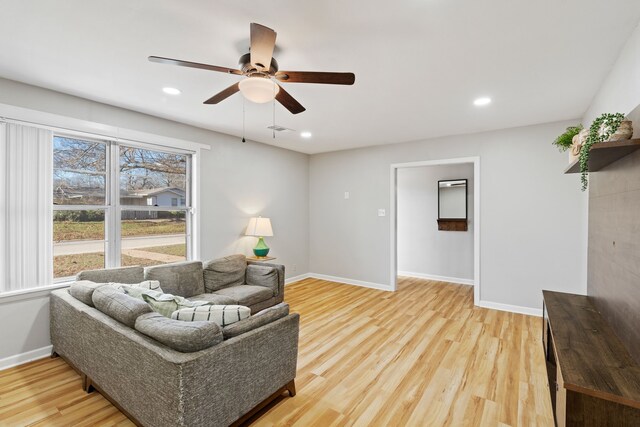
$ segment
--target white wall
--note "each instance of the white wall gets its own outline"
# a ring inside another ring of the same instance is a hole
[[[398,271],[410,276],[437,276],[448,278],[452,281],[465,283],[474,280],[474,243],[473,164],[399,168],[397,174],[397,245]],[[467,179],[467,198],[468,228],[467,232],[439,231],[437,223],[438,215],[438,180]]]
[[[489,302],[540,310],[542,302],[541,289],[550,289],[580,293],[586,292],[586,196],[580,190],[578,175],[564,175],[563,171],[567,164],[567,157],[550,144],[555,139],[572,121],[382,146],[313,155],[310,165],[310,267],[312,272],[385,285],[389,286],[390,268],[390,252],[389,217],[378,217],[378,208],[390,209],[390,164],[407,162],[480,156],[481,245],[480,258],[481,300]],[[344,191],[351,191],[351,199],[345,200],[343,196]]]
[[[172,137],[210,145],[212,150],[202,150],[201,203],[201,258],[208,259],[234,253],[251,254],[251,249],[255,244],[255,238],[242,236],[249,217],[258,214],[272,218],[274,237],[267,238],[267,242],[278,262],[285,265],[288,278],[308,271],[308,208],[308,155],[253,142],[241,143],[238,138],[91,101],[0,78],[0,103],[13,105],[118,127]],[[48,295],[18,301],[0,299],[0,367],[2,359],[49,345]]]
[[[582,123],[588,127],[594,119],[603,113],[612,113],[619,112],[627,114],[636,108],[640,103],[640,24],[639,24],[623,48],[617,60],[585,114]],[[640,135],[639,130],[640,126],[639,117],[634,117],[636,130],[635,134]]]

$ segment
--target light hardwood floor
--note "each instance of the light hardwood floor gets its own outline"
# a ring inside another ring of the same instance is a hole
[[[486,426],[552,426],[553,422],[541,342],[541,323],[539,318],[473,307],[472,287],[401,277],[397,292],[393,293],[310,279],[286,286],[286,299],[292,310],[301,313],[300,348],[296,383],[298,392],[295,398],[282,398],[253,420],[252,426]],[[0,425],[130,425],[124,416],[97,393],[87,395],[82,391],[79,376],[60,359],[46,359],[0,372]]]

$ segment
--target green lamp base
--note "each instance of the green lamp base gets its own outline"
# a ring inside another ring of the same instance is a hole
[[[266,257],[269,252],[270,248],[268,247],[264,241],[263,237],[259,237],[257,244],[253,250],[255,256],[258,257]]]

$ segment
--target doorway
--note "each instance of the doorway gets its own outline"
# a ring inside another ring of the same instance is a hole
[[[451,271],[450,275],[446,274],[425,274],[424,277],[436,280],[451,281],[458,283],[470,284],[474,286],[474,301],[480,301],[480,161],[479,157],[462,158],[435,160],[393,164],[390,171],[391,185],[390,240],[391,244],[390,277],[391,288],[395,291],[397,287],[398,265],[398,245],[399,237],[398,221],[399,215],[398,206],[399,194],[405,196],[405,191],[399,191],[399,176],[404,181],[413,182],[414,191],[423,189],[427,191],[426,185],[430,185],[431,203],[433,211],[429,215],[425,215],[416,232],[424,237],[439,238],[443,241],[448,241],[449,249],[455,249],[456,245],[465,240],[471,240],[469,235],[464,236],[460,234],[453,236],[447,233],[459,233],[450,231],[438,231],[438,225],[436,221],[438,217],[437,206],[433,204],[433,200],[437,200],[437,192],[439,188],[438,179],[434,182],[421,183],[419,179],[437,175],[436,170],[444,170],[449,168],[438,168],[445,166],[461,166],[451,168],[449,173],[462,173],[465,169],[472,174],[469,197],[472,202],[469,206],[470,210],[468,217],[472,223],[469,228],[473,240],[472,244],[473,252],[472,260],[460,261],[470,265],[462,266],[450,266],[436,271]],[[401,251],[405,256],[410,249],[402,239],[412,231],[403,226],[400,230],[403,234],[400,240],[403,244]],[[403,258],[403,268],[409,268],[414,260]],[[416,205],[410,207],[418,211],[426,207]],[[465,276],[468,280],[451,280],[459,276]],[[429,169],[431,172],[420,173]],[[461,275],[462,270],[467,271]],[[407,215],[402,215],[405,220]],[[414,216],[414,220],[420,218]]]

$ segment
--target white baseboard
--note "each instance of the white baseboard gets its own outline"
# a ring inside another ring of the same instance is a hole
[[[51,345],[44,347],[19,354],[0,359],[0,371],[36,360],[44,358],[50,356],[52,350],[52,346]]]
[[[487,301],[478,301],[474,304],[479,307],[522,314],[534,316],[538,317],[542,317],[542,309],[537,309],[528,307],[512,305],[493,302]]]
[[[315,273],[308,273],[308,277],[323,280],[340,283],[363,287],[387,291],[393,291],[389,285],[376,283],[346,278]]]
[[[303,274],[291,277],[287,279],[285,279],[285,285],[289,285],[289,284],[303,280],[310,277],[310,273],[306,273],[304,274]]]
[[[402,276],[409,277],[425,279],[430,280],[450,283],[468,285],[475,285],[475,281],[472,279],[467,279],[451,277],[434,275],[414,272],[402,271],[398,271],[398,276]]]

